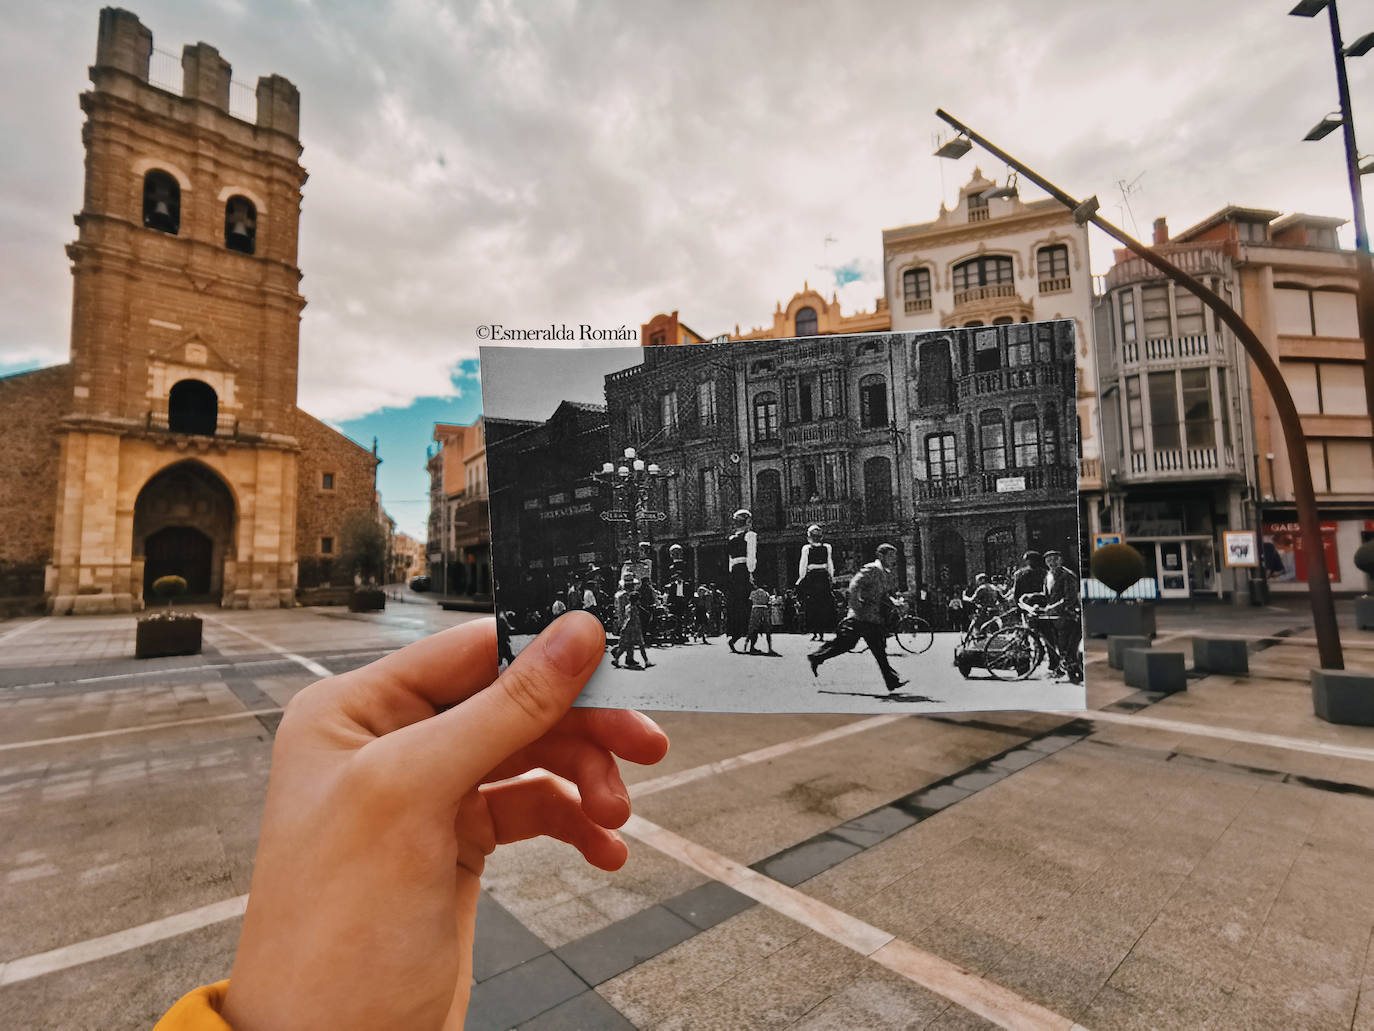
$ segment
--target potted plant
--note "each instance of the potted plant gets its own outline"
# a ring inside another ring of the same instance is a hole
[[[186,593],[188,583],[182,576],[168,575],[157,578],[152,585],[152,593],[166,602],[166,607],[138,619],[136,634],[136,658],[143,658],[180,655],[199,654],[202,646],[202,620],[193,614],[175,612],[172,608],[172,600]]]
[[[355,510],[345,521],[343,536],[343,560],[354,581],[354,587],[349,598],[349,610],[355,612],[384,610],[386,597],[377,580],[385,568],[387,541],[386,533],[371,514],[364,510]]]
[[[1374,629],[1374,596],[1366,593],[1355,599],[1356,624],[1358,629]],[[1353,559],[1356,566],[1369,577],[1374,577],[1374,540],[1364,542],[1355,552]]]
[[[1095,637],[1124,635],[1154,637],[1156,630],[1154,606],[1147,602],[1124,602],[1120,597],[1122,593],[1141,579],[1146,571],[1145,561],[1138,551],[1128,543],[1107,544],[1092,553],[1090,566],[1093,577],[1113,591],[1116,596],[1112,601],[1092,603],[1084,607],[1085,635]]]

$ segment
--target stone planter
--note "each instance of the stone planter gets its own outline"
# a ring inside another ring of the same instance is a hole
[[[1374,726],[1374,674],[1339,670],[1314,669],[1311,675],[1314,712],[1320,718],[1328,722],[1345,725]]]
[[[202,646],[202,619],[190,615],[170,618],[146,618],[138,621],[136,632],[136,658],[146,658],[198,654]]]
[[[1136,649],[1123,652],[1124,681],[1126,685],[1147,691],[1163,693],[1173,693],[1186,690],[1186,671],[1184,654],[1179,652]]]
[[[1211,674],[1248,674],[1248,654],[1246,641],[1238,640],[1198,637],[1193,639],[1193,660],[1195,670]]]
[[[1357,628],[1362,630],[1374,629],[1374,596],[1365,595],[1355,598],[1355,615]]]
[[[384,591],[378,588],[360,588],[355,590],[350,594],[348,606],[351,612],[366,612],[384,610],[386,598]]]
[[[1150,649],[1152,645],[1152,638],[1144,636],[1118,635],[1108,637],[1108,667],[1117,670],[1123,670],[1123,658],[1125,651],[1133,649]]]
[[[1085,635],[1089,637],[1132,636],[1154,637],[1156,633],[1155,609],[1152,604],[1135,604],[1113,602],[1086,605],[1083,610]]]

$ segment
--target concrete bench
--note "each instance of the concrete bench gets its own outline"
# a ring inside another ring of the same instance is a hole
[[[1198,637],[1193,640],[1193,662],[1195,670],[1206,673],[1235,674],[1249,674],[1246,641]]]
[[[1123,669],[1123,656],[1125,651],[1132,649],[1150,649],[1152,645],[1152,639],[1146,636],[1124,635],[1108,636],[1107,644],[1108,664],[1109,668],[1119,670]]]
[[[1136,648],[1125,651],[1123,655],[1124,684],[1146,691],[1170,693],[1186,690],[1186,671],[1184,654],[1180,652]]]
[[[1344,670],[1313,669],[1311,674],[1314,712],[1322,720],[1345,725],[1374,726],[1374,674]]]

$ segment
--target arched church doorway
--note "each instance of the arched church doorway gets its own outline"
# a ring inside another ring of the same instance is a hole
[[[187,461],[170,467],[153,476],[138,494],[134,515],[134,552],[144,560],[143,593],[146,603],[153,604],[152,582],[164,575],[179,575],[188,581],[187,598],[218,601],[224,591],[224,563],[233,558],[236,517],[234,498],[222,478],[199,462]]]

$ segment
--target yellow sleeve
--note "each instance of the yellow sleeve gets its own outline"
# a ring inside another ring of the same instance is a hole
[[[220,1015],[219,1011],[224,1001],[229,983],[227,979],[211,985],[200,987],[184,995],[163,1017],[155,1026],[154,1031],[232,1031],[231,1027]]]

